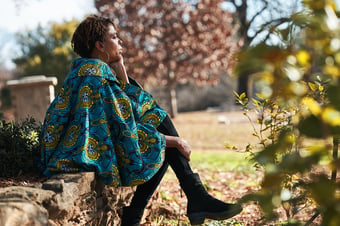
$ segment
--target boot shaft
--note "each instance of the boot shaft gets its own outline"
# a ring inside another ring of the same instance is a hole
[[[138,208],[127,207],[123,207],[123,212],[121,222],[121,226],[139,226],[142,218],[143,217],[144,209]]]

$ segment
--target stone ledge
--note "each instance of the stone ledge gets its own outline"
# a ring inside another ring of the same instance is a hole
[[[19,88],[36,86],[47,85],[47,86],[51,85],[55,86],[58,82],[56,77],[47,77],[43,75],[39,75],[35,76],[29,76],[22,78],[18,80],[10,80],[6,82],[6,85],[10,88]]]
[[[0,189],[0,225],[4,226],[39,225],[120,225],[120,220],[119,211],[122,206],[127,205],[130,201],[135,190],[129,187],[113,188],[104,185],[101,181],[97,180],[94,173],[90,172],[89,173],[67,174],[60,174],[53,177],[37,187],[12,186]]]

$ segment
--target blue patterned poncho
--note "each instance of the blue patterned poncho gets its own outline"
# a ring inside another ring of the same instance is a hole
[[[90,171],[95,171],[105,184],[116,187],[121,186],[132,186],[144,183],[154,175],[163,163],[165,151],[165,137],[156,130],[158,126],[166,116],[166,112],[157,105],[152,96],[137,86],[118,80],[107,64],[97,59],[78,58],[73,62],[71,70],[67,76],[60,92],[48,108],[42,130],[41,160],[39,167],[45,175],[50,176],[57,173],[70,173]]]

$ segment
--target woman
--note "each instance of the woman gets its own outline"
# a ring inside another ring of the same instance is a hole
[[[189,164],[190,156],[190,146],[184,139],[180,138],[169,117],[156,103],[150,94],[146,92],[131,78],[126,74],[122,53],[122,42],[119,38],[114,23],[109,19],[93,15],[88,17],[79,24],[72,38],[72,48],[81,57],[73,62],[71,69],[64,82],[61,91],[48,108],[45,119],[42,132],[41,162],[40,167],[44,174],[48,176],[62,172],[72,172],[95,171],[104,183],[111,186],[138,186],[129,207],[123,207],[122,225],[139,225],[144,209],[161,180],[169,165],[172,167],[188,200],[187,213],[191,224],[202,224],[206,218],[215,219],[226,219],[239,213],[242,209],[240,205],[225,203],[214,198],[207,193],[202,184],[198,175],[192,172]]]

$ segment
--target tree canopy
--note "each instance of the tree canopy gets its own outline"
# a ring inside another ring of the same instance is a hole
[[[226,71],[231,68],[232,59],[232,55],[238,47],[235,37],[237,27],[232,24],[232,14],[227,11],[222,9],[221,5],[222,1],[218,0],[186,1],[176,1],[168,0],[164,1],[148,0],[127,1],[119,0],[115,1],[101,0],[95,0],[95,6],[102,15],[114,18],[119,28],[121,37],[124,42],[124,46],[127,50],[124,54],[127,64],[129,73],[134,77],[142,81],[152,82],[159,85],[165,85],[173,95],[171,99],[175,99],[174,89],[176,84],[191,81],[198,83],[207,82],[216,82],[221,72]],[[172,105],[172,114],[176,113],[176,106]]]
[[[35,30],[23,32],[17,34],[20,50],[19,56],[13,60],[19,71],[20,76],[43,75],[50,76],[54,76],[58,78],[59,84],[63,81],[70,67],[72,61],[76,56],[76,55],[71,48],[70,40],[78,21],[69,21],[71,22],[59,23],[52,23],[50,27],[45,28],[38,26]]]

